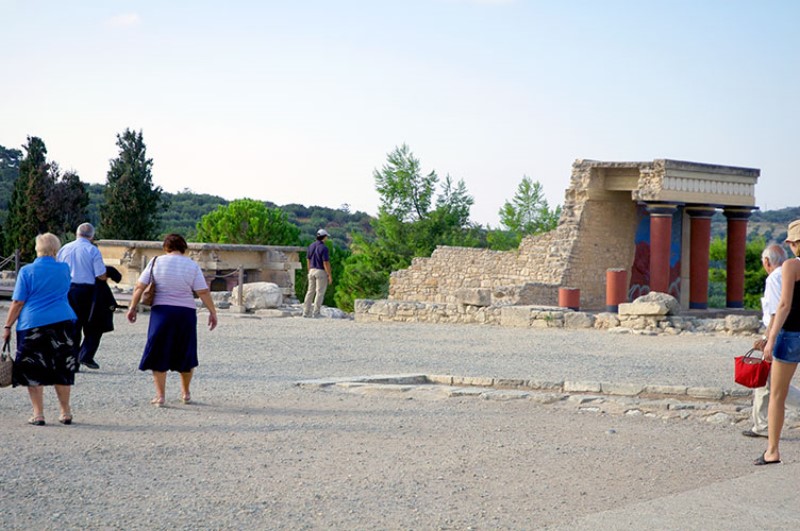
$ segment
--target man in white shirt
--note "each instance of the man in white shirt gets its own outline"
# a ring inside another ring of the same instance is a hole
[[[765,285],[764,295],[761,300],[763,316],[762,321],[768,332],[772,317],[776,313],[780,299],[782,283],[781,267],[787,256],[784,248],[776,244],[770,244],[762,253],[762,264],[768,275]],[[752,412],[753,428],[741,432],[745,437],[768,437],[767,425],[769,398],[769,379],[766,386],[754,389]],[[800,409],[800,389],[790,385],[786,404]],[[766,340],[766,335],[754,342],[754,349],[763,350]]]
[[[78,318],[75,329],[75,345],[79,352],[79,360],[81,364],[93,369],[99,369],[99,365],[95,362],[94,357],[98,348],[102,333],[92,329],[89,325],[89,319],[95,296],[95,282],[106,280],[106,269],[99,249],[92,243],[95,233],[94,227],[89,223],[83,223],[76,229],[76,240],[63,246],[57,254],[57,261],[68,263],[71,273],[71,284],[68,296],[70,305],[75,312]]]

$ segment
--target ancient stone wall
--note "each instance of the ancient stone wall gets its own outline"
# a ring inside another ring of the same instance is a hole
[[[581,307],[598,308],[605,306],[605,270],[612,267],[629,269],[633,261],[636,208],[630,197],[630,192],[609,192],[604,190],[604,168],[598,169],[595,161],[577,161],[573,166],[570,186],[566,193],[558,228],[548,233],[525,238],[517,250],[505,252],[466,248],[438,247],[430,258],[416,258],[408,269],[392,273],[388,300],[445,303],[462,302],[464,289],[488,289],[493,303],[556,305],[558,287],[575,287],[581,289]],[[624,166],[638,176],[640,163],[630,163]]]

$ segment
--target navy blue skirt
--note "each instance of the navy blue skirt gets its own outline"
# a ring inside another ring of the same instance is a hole
[[[151,370],[161,372],[171,371],[188,372],[198,365],[197,348],[197,311],[192,308],[164,305],[156,305],[151,308],[147,341],[139,367],[143,371]]]
[[[38,327],[17,331],[17,342],[16,357],[13,368],[13,386],[73,385],[75,372],[78,368],[77,352],[73,340],[75,325],[73,321],[64,321]]]

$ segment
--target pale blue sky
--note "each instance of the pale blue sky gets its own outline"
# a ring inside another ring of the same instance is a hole
[[[245,196],[275,202],[350,208],[376,214],[378,203],[372,174],[395,146],[406,142],[428,171],[463,179],[475,199],[472,220],[497,226],[497,210],[512,196],[524,174],[542,183],[551,204],[562,203],[573,159],[638,160],[668,158],[761,168],[762,175],[756,191],[758,205],[770,209],[800,205],[796,182],[800,81],[800,1],[667,0],[428,0],[162,1],[88,0],[80,2],[0,0],[0,45],[4,63],[0,79],[0,145],[19,148],[28,134],[43,137],[51,158],[89,182],[104,183],[109,159],[116,155],[115,134],[127,127],[143,130],[157,183],[171,193],[185,188],[233,199]]]

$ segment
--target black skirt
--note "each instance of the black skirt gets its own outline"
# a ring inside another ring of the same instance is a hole
[[[64,385],[73,385],[75,372],[79,369],[77,354],[73,340],[75,326],[73,321],[64,321],[38,327],[17,331],[17,342],[16,357],[13,370],[13,386]]]
[[[195,309],[175,306],[161,305],[151,307],[147,341],[139,367],[141,371],[151,370],[161,372],[171,371],[188,372],[198,365],[197,346],[197,313]]]

